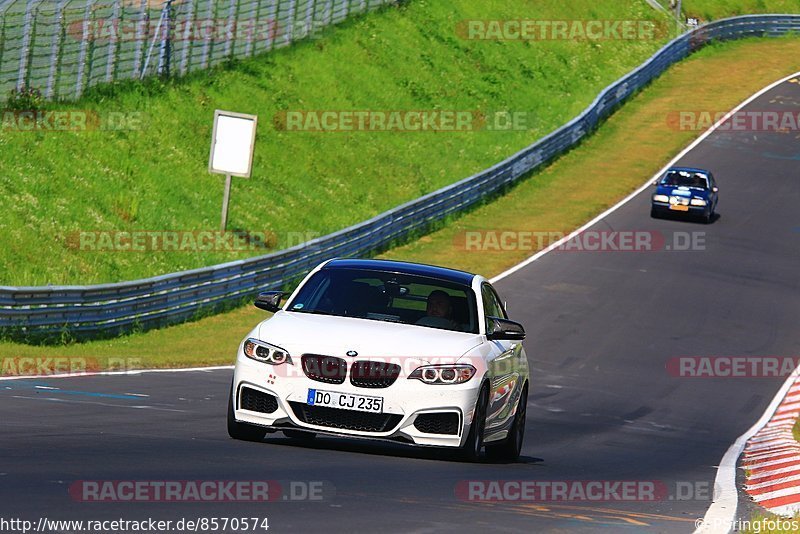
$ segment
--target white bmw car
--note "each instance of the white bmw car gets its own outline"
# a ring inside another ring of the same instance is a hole
[[[228,408],[228,432],[232,438],[259,441],[269,432],[281,431],[290,438],[311,439],[317,434],[399,441],[414,445],[458,448],[465,460],[478,460],[484,447],[489,458],[510,461],[518,459],[524,436],[529,378],[528,360],[521,342],[526,335],[521,324],[509,320],[497,292],[483,276],[439,267],[394,261],[335,259],[317,266],[281,306],[284,292],[260,293],[255,306],[275,313],[256,326],[239,345]]]

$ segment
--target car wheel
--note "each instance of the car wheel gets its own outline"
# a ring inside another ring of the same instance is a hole
[[[316,437],[316,433],[299,430],[282,430],[283,434],[288,438],[297,440],[310,441]]]
[[[518,403],[514,421],[506,439],[498,443],[488,443],[486,447],[487,458],[496,461],[513,462],[519,459],[524,438],[526,420],[528,389],[527,383],[524,387]]]
[[[488,386],[484,385],[481,389],[476,402],[472,423],[470,427],[470,431],[464,444],[461,448],[461,458],[465,461],[474,462],[479,460],[483,446],[483,441],[485,430],[486,416],[489,394]]]
[[[703,218],[703,222],[706,224],[710,224],[711,221],[713,216],[713,211],[709,208],[704,214]]]
[[[234,439],[248,441],[261,441],[267,433],[267,429],[253,425],[236,421],[234,413],[233,398],[233,382],[228,397],[227,427],[229,436]]]
[[[655,208],[651,208],[650,214],[651,218],[660,218],[660,214],[658,212]]]

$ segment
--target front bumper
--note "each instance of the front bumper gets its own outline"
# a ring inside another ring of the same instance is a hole
[[[262,426],[271,430],[298,429],[340,436],[397,441],[423,446],[460,447],[468,434],[473,411],[481,383],[479,376],[475,376],[467,383],[455,385],[430,385],[414,379],[408,379],[405,370],[388,388],[372,388],[356,387],[346,380],[341,384],[325,383],[307,378],[298,363],[275,366],[251,360],[239,352],[234,374],[233,401],[235,419],[240,422]],[[322,407],[312,407],[307,404],[308,389],[383,398],[383,414]],[[256,403],[249,402],[243,407],[243,387],[260,393],[255,397],[269,402]],[[440,427],[423,423],[443,418],[454,422],[446,427],[447,433],[437,433]],[[450,414],[445,416],[431,414]]]
[[[709,211],[709,205],[703,206],[693,206],[691,205],[685,206],[688,210],[672,209],[670,203],[652,201],[651,203],[652,209],[661,213],[667,213],[680,215],[681,214],[702,215]]]

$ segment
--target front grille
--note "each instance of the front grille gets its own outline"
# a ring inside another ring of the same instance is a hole
[[[368,388],[386,388],[392,385],[399,376],[401,369],[400,365],[390,363],[371,361],[360,361],[352,364],[350,375],[350,381],[354,386]]]
[[[276,397],[270,394],[259,391],[246,387],[242,387],[240,394],[240,408],[247,410],[264,413],[274,413],[278,408],[278,402]]]
[[[457,435],[459,430],[460,422],[459,414],[455,412],[448,412],[446,413],[431,413],[421,414],[416,417],[414,424],[415,428],[421,432],[435,434]]]
[[[347,364],[345,360],[336,357],[306,354],[301,357],[302,368],[306,376],[313,380],[325,383],[334,384],[342,384],[346,378],[347,368]]]
[[[304,423],[332,428],[369,432],[387,432],[396,427],[402,419],[402,414],[383,414],[318,406],[312,406],[303,403],[290,401],[290,405],[297,418]]]

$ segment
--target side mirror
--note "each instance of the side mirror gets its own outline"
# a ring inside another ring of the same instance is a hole
[[[658,180],[654,180],[651,185],[656,186],[658,185]]]
[[[489,316],[488,321],[487,340],[521,340],[525,339],[526,334],[523,326],[519,323],[510,320]]]
[[[254,303],[255,307],[272,312],[277,312],[280,308],[280,302],[285,293],[281,291],[270,291],[259,293]]]
[[[715,186],[712,189],[713,192],[715,193],[719,191],[719,188]]]

